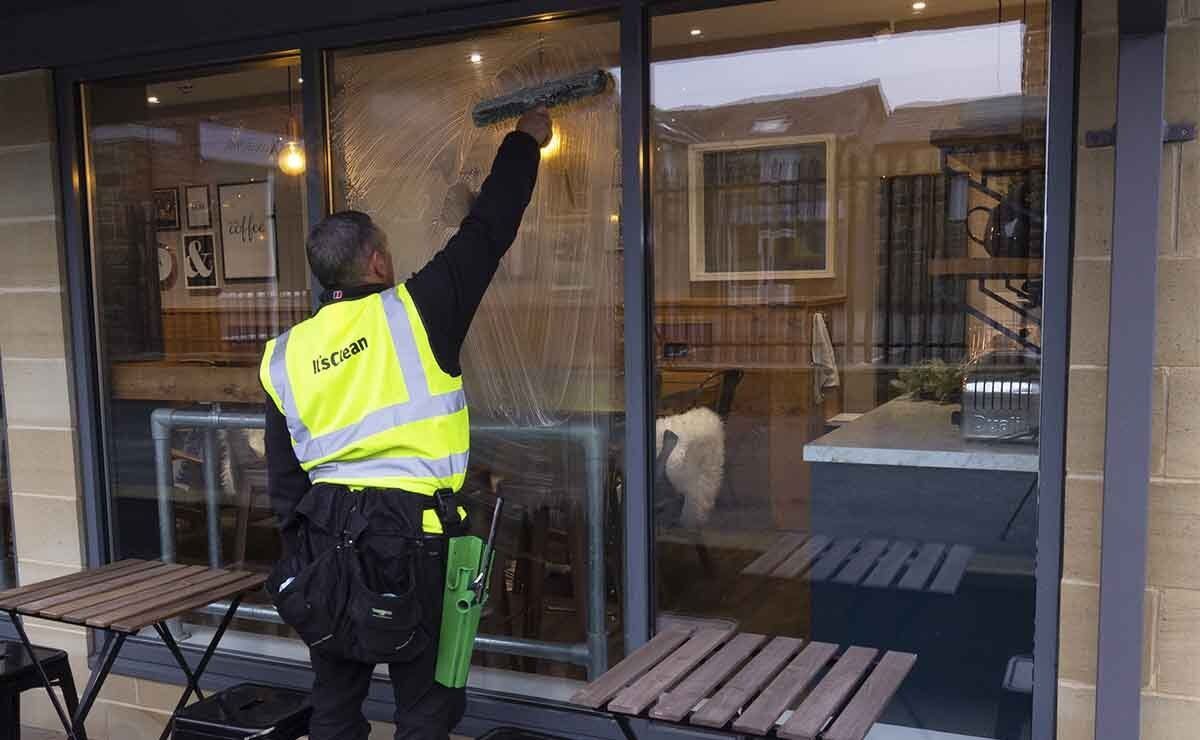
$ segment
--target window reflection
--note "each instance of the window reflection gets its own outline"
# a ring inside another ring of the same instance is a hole
[[[311,303],[304,243],[307,224],[302,177],[285,154],[299,139],[299,59],[294,57],[149,78],[119,79],[85,86],[88,181],[100,351],[114,558],[161,558],[185,563],[268,570],[280,556],[278,526],[268,502],[262,426],[263,394],[258,378],[259,359],[266,341],[309,315]],[[238,627],[260,633],[289,634],[263,602],[243,606]],[[203,631],[210,617],[197,612],[180,629],[185,635]]]
[[[651,218],[654,236],[658,460],[655,483],[659,625],[704,620],[738,630],[916,653],[918,663],[881,721],[983,738],[1012,737],[1028,719],[1030,686],[1017,678],[1029,664],[1033,632],[1045,112],[1046,7],[1041,3],[986,13],[953,1],[894,20],[862,2],[833,7],[781,2],[656,17],[653,22]]]

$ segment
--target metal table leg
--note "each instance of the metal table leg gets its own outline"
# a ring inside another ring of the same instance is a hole
[[[92,674],[73,716],[69,716],[53,689],[53,684],[37,657],[32,643],[24,627],[22,617],[15,611],[8,611],[9,615],[31,661],[70,740],[87,740],[85,725],[86,719],[110,672],[117,656],[127,636],[122,633],[108,633],[98,667]]]
[[[186,658],[173,639],[165,622],[161,622],[155,625],[156,630],[162,635],[172,654],[187,678],[188,685],[176,706],[159,740],[168,740],[173,729],[175,716],[186,706],[194,690],[200,697],[199,682],[221,639],[231,623],[242,600],[242,596],[237,596],[233,600],[194,671],[188,666]]]

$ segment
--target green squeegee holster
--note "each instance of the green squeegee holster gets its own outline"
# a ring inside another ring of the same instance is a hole
[[[437,682],[449,688],[463,688],[466,683],[482,609],[488,598],[488,587],[494,555],[494,539],[503,501],[498,500],[495,508],[487,543],[475,536],[463,536],[451,538],[448,544],[447,567],[435,678]]]

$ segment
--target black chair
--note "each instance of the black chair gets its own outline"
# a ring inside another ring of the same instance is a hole
[[[174,720],[173,740],[217,740],[251,738],[258,740],[297,740],[308,735],[312,710],[307,692],[248,683],[238,685],[211,695],[205,699],[181,710]]]
[[[36,667],[22,643],[15,641],[1,641],[0,646],[0,740],[20,740],[20,694],[31,689],[45,690]],[[50,681],[61,689],[67,712],[73,716],[78,706],[78,698],[67,653],[61,650],[35,646],[34,653]]]

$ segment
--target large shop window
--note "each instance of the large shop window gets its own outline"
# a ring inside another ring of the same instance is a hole
[[[108,81],[85,86],[87,165],[108,481],[113,558],[163,558],[177,562],[268,570],[280,553],[277,525],[267,499],[262,421],[264,396],[258,378],[258,361],[267,340],[310,314],[311,299],[304,245],[307,220],[301,148],[299,59],[294,57],[160,77]],[[240,619],[238,629],[278,635],[289,634],[279,623]],[[196,636],[214,619],[198,611],[180,629]],[[248,603],[239,614],[263,614],[263,603]],[[271,643],[259,641],[254,650],[262,654]],[[222,644],[236,649],[237,634]]]
[[[605,652],[617,659],[619,646],[608,639],[619,634],[619,507],[622,413],[620,184],[618,82],[602,94],[554,111],[555,136],[543,150],[538,185],[516,241],[503,262],[473,324],[463,355],[463,373],[472,410],[471,492],[486,514],[494,494],[507,501],[490,604],[480,629],[484,637],[471,677],[472,685],[545,698],[569,698],[588,665],[602,670]],[[399,275],[418,269],[457,229],[463,193],[478,188],[513,120],[477,128],[470,113],[478,102],[591,69],[613,73],[618,64],[618,25],[603,18],[547,21],[404,48],[370,49],[338,53],[329,61],[332,170],[335,205],[368,211],[386,230]]]
[[[881,721],[977,738],[1020,737],[1030,711],[1035,589],[1043,190],[1045,178],[1047,11],[1045,2],[981,5],[953,0],[883,10],[875,3],[776,2],[654,17],[652,29],[651,179],[659,455],[656,583],[659,624],[700,619],[739,630],[915,653],[918,663]]]

